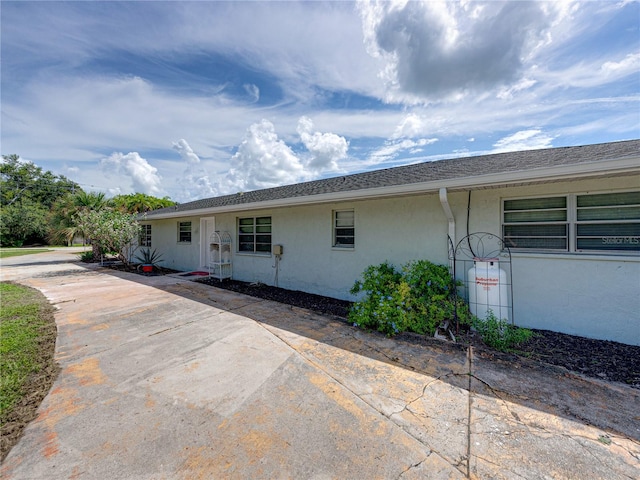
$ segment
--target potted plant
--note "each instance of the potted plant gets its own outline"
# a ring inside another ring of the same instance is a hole
[[[158,253],[156,249],[151,250],[150,248],[145,248],[147,249],[142,249],[140,253],[135,258],[140,262],[139,269],[141,268],[144,273],[151,273],[154,268],[158,266],[157,264],[162,258],[162,254]]]

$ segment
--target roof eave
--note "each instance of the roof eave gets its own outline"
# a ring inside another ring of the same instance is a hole
[[[399,185],[369,188],[357,190],[284,198],[266,201],[190,210],[161,213],[152,216],[147,220],[154,220],[185,217],[194,217],[219,213],[229,213],[242,211],[338,202],[429,193],[436,193],[443,187],[450,189],[470,189],[505,186],[530,182],[541,182],[582,179],[605,175],[618,175],[628,173],[640,173],[640,154],[632,157],[541,168],[519,171],[495,173]]]

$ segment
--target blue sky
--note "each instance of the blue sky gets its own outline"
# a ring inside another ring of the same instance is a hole
[[[606,142],[640,137],[640,3],[627,1],[461,2],[237,2],[57,2],[1,1],[1,64],[2,154],[19,154],[22,158],[80,183],[86,190],[103,191],[110,195],[137,191],[182,201],[461,155]]]

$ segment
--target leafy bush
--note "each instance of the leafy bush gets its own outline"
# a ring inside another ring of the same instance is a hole
[[[439,324],[445,320],[454,318],[456,309],[455,284],[446,266],[433,264],[425,259],[408,263],[402,267],[402,271],[397,271],[393,265],[387,262],[366,268],[362,275],[362,281],[356,281],[349,292],[355,295],[364,292],[364,297],[353,305],[349,313],[349,320],[359,327],[380,331],[390,336],[405,331],[432,335]],[[470,317],[466,304],[458,299],[458,316],[464,322],[468,322]]]
[[[485,320],[474,316],[472,322],[473,327],[478,331],[484,343],[491,347],[501,351],[510,351],[515,347],[527,341],[533,336],[533,332],[528,329],[515,326],[502,319],[498,319],[490,309]]]
[[[86,252],[82,252],[79,256],[80,260],[85,263],[89,263],[93,262],[94,258],[94,256],[93,251],[84,251]]]

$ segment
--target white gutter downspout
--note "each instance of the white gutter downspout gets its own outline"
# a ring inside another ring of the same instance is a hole
[[[446,217],[448,221],[448,235],[451,242],[449,246],[451,249],[455,249],[456,245],[456,240],[455,219],[447,198],[447,191],[446,187],[442,187],[439,191],[439,198]]]

